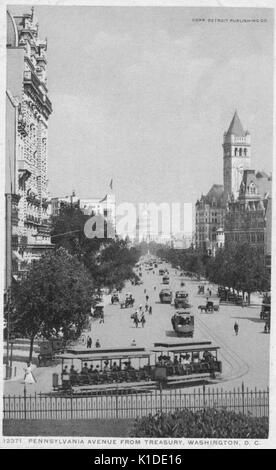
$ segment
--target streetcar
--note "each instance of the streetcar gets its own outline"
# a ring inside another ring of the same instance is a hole
[[[171,321],[173,328],[177,335],[178,336],[193,337],[194,331],[194,316],[190,314],[192,313],[185,311],[184,309],[178,311],[172,316]]]
[[[186,291],[182,290],[180,291],[176,291],[175,293],[174,304],[176,308],[190,308],[190,306],[188,302],[188,294]]]
[[[162,289],[159,294],[160,302],[162,303],[166,303],[171,304],[172,300],[172,292],[171,290],[167,288],[168,289]]]
[[[154,343],[153,349],[148,349],[136,347],[100,349],[90,350],[75,348],[57,356],[61,361],[61,375],[53,373],[53,389],[57,392],[64,392],[69,391],[73,394],[95,394],[105,392],[117,393],[121,390],[126,390],[130,392],[149,391],[159,388],[161,382],[166,388],[205,382],[218,378],[222,371],[222,364],[218,357],[219,347],[212,345],[211,341],[191,342],[182,343]]]

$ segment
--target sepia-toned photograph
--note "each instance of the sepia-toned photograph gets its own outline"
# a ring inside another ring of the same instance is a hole
[[[133,444],[163,446],[198,446],[201,439],[264,443],[271,437],[271,363],[270,344],[272,292],[272,230],[274,30],[274,8],[247,8],[174,5],[72,5],[36,2],[7,5],[5,19],[5,78],[2,100],[5,127],[1,158],[3,165],[3,198],[2,352],[2,446],[13,436],[22,438],[21,445],[51,446],[51,437],[74,437],[76,446],[91,438],[118,439],[125,448]]]

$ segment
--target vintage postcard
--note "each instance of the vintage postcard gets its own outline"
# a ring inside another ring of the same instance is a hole
[[[275,447],[275,323],[270,313],[276,305],[273,285],[275,249],[275,196],[274,133],[274,59],[275,13],[272,2],[261,1],[253,7],[246,2],[179,2],[42,2],[11,1],[1,8],[1,177],[3,183],[1,197],[1,330],[1,448],[86,448],[103,449],[97,464],[113,464],[105,449],[269,448]],[[176,457],[166,454],[167,463],[181,464],[181,453]]]

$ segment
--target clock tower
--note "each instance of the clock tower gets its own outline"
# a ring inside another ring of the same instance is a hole
[[[239,118],[237,111],[236,110],[228,130],[228,131],[224,133],[223,146],[223,154],[224,162],[223,167],[224,191],[225,203],[230,199],[234,200],[238,199],[240,186],[242,179],[244,170],[250,169],[251,163],[251,137],[248,131],[244,131],[243,127]]]

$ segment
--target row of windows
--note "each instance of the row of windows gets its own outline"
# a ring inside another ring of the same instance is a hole
[[[247,156],[247,150],[246,148],[242,149],[244,148],[237,148],[236,146],[235,151],[235,156]]]
[[[251,243],[259,243],[264,242],[264,233],[237,233],[231,234],[230,232],[229,237],[230,239],[237,242],[241,241],[246,240]]]

